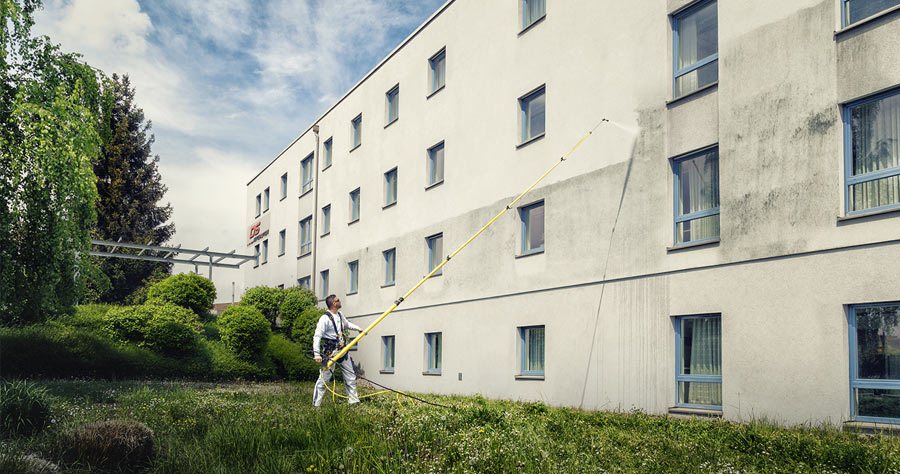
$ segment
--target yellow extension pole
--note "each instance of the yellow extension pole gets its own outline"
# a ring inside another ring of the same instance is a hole
[[[361,339],[365,336],[377,325],[390,314],[406,299],[461,251],[485,230],[509,210],[558,166],[586,140],[587,140],[600,125],[608,120],[604,118],[592,129],[574,145],[572,149],[564,155],[542,175],[524,191],[474,234],[447,257],[405,294],[397,300],[373,322],[348,344],[336,355],[328,359],[322,371],[328,370],[336,361],[342,357]]]

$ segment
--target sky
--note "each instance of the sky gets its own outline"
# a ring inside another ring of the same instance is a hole
[[[163,201],[172,204],[176,234],[169,244],[192,249],[249,252],[245,245],[246,183],[319,116],[443,4],[443,0],[89,0],[44,0],[43,9],[35,15],[34,33],[48,36],[66,52],[79,52],[88,64],[108,74],[128,74],[136,91],[136,103],[151,121],[163,184],[169,188]],[[213,268],[213,278],[218,290],[217,301],[231,301],[233,281],[239,298],[243,284],[242,270]],[[193,266],[175,265],[174,273],[192,270]]]

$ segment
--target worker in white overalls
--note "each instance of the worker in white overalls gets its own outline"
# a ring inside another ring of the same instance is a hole
[[[323,359],[323,354],[328,357],[339,352],[346,343],[343,332],[345,327],[361,333],[362,329],[346,319],[339,310],[342,306],[340,299],[332,293],[325,300],[328,311],[320,317],[316,327],[313,339],[314,360],[325,367],[327,359]],[[344,383],[349,403],[354,404],[359,403],[356,387],[356,377],[351,358],[345,354],[342,358],[336,361],[334,365],[340,364],[343,373]],[[313,406],[320,407],[326,388],[325,384],[330,381],[333,376],[334,366],[327,370],[321,370],[315,385],[313,397]]]

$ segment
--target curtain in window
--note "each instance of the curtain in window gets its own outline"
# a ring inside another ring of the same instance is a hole
[[[712,2],[687,15],[677,19],[678,48],[677,53],[677,70],[681,70],[717,53],[717,7],[716,2]],[[676,78],[676,97],[689,93],[717,80],[717,60]]]
[[[385,368],[394,368],[394,337],[385,337],[385,360],[384,362]]]
[[[443,52],[439,57],[435,58],[432,63],[433,71],[433,76],[432,91],[435,91],[441,87],[445,85],[445,55]]]
[[[900,5],[900,0],[846,0],[845,21],[845,26],[878,13],[889,8]]]
[[[441,334],[435,334],[431,336],[430,358],[429,363],[429,369],[441,369],[442,348],[441,339]]]
[[[679,191],[679,216],[682,216],[719,207],[719,181],[718,150],[712,150],[706,154],[682,161],[678,163]],[[719,215],[713,215],[678,223],[677,234],[678,243],[694,241],[717,237],[719,233]]]
[[[545,0],[527,0],[525,4],[525,27],[531,24],[544,15],[545,11]]]
[[[545,331],[543,327],[538,328],[530,328],[525,330],[525,336],[524,371],[529,372],[544,372],[545,335]]]
[[[527,140],[545,133],[545,92],[541,92],[528,98],[526,103],[524,112],[525,128],[523,131],[523,141]]]
[[[693,375],[721,375],[721,318],[684,319],[685,341],[689,340],[690,347],[684,347],[685,351],[690,358],[687,362],[686,373]],[[711,405],[721,405],[721,384],[715,383],[694,383],[689,383],[685,391],[685,401],[689,403]]]
[[[525,216],[526,222],[524,249],[526,251],[544,247],[544,206],[542,204],[530,208],[525,211]]]
[[[430,174],[430,184],[433,184],[443,180],[444,156],[444,146],[440,146],[433,149],[431,153]]]
[[[900,167],[900,94],[854,107],[851,112],[852,148],[852,176],[862,175],[882,170]],[[856,184],[850,186],[850,201],[853,211],[900,203],[900,176],[892,176]]]

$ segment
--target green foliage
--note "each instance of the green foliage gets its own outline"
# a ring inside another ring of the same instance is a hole
[[[148,298],[149,289],[154,285],[170,276],[168,272],[156,272],[143,279],[142,285],[137,288],[129,295],[125,299],[125,303],[129,305],[137,305],[144,304]]]
[[[239,358],[225,346],[223,342],[203,339],[200,343],[204,346],[204,350],[210,355],[211,361],[210,377],[215,380],[265,380],[270,379],[275,375],[272,367],[264,366],[243,360]]]
[[[49,397],[45,389],[41,386],[28,381],[14,380],[0,383],[0,428],[5,432],[22,435],[29,435],[42,430],[50,424],[51,414],[51,405]]]
[[[313,338],[316,326],[320,318],[327,310],[314,307],[305,309],[294,321],[291,330],[291,338],[296,341],[302,344],[306,344],[311,348]]]
[[[173,304],[162,302],[152,302],[144,305],[121,307],[108,312],[104,322],[103,328],[108,335],[121,342],[130,342],[168,356],[183,356],[195,353],[197,348],[197,335],[200,331],[201,327],[194,313],[187,309]]]
[[[35,38],[30,35],[33,12],[40,2],[0,0],[0,151],[0,295],[0,324],[24,324],[71,311],[78,298],[79,285],[74,277],[79,269],[84,269],[92,228],[96,218],[94,206],[97,196],[92,164],[99,152],[99,74],[74,55],[63,54],[45,38]]]
[[[299,287],[293,287],[282,290],[282,300],[278,310],[278,315],[281,321],[281,325],[285,330],[286,333],[290,333],[294,320],[303,313],[307,309],[316,307],[318,300],[314,293],[311,290]]]
[[[197,332],[190,326],[173,314],[151,318],[146,329],[145,340],[146,347],[165,355],[175,357],[188,355],[196,352],[198,340]]]
[[[311,349],[311,345],[291,342],[284,336],[280,334],[274,334],[270,339],[267,346],[266,352],[275,365],[277,375],[283,378],[294,380],[302,380],[313,381],[317,379],[319,372],[319,364],[312,360],[305,357],[305,352]]]
[[[271,335],[269,326],[265,318],[259,310],[249,305],[239,305],[227,309],[219,318],[221,330],[221,339],[230,350],[240,358],[247,361],[260,359]]]
[[[183,273],[171,276],[151,286],[148,292],[148,299],[165,301],[191,310],[198,315],[205,313],[212,308],[216,293],[214,284],[208,279],[193,273]]]
[[[107,420],[88,423],[66,432],[62,437],[63,451],[68,462],[87,467],[92,470],[115,471],[133,471],[147,463],[153,453],[153,431],[145,424],[132,420]]]
[[[272,331],[276,331],[276,320],[278,317],[278,313],[284,298],[284,291],[279,288],[273,288],[262,286],[257,286],[247,290],[242,297],[239,305],[244,306],[251,306],[259,310],[264,317],[269,321]]]
[[[81,298],[80,299],[80,304],[91,304],[103,302],[105,296],[112,288],[112,284],[107,276],[101,270],[97,264],[100,257],[91,257],[84,260],[79,281]]]
[[[51,322],[51,324],[67,327],[88,329],[101,331],[106,321],[106,316],[110,310],[115,309],[115,306],[103,304],[84,304],[76,307],[74,313],[60,317],[56,320]]]

